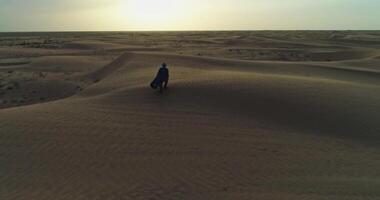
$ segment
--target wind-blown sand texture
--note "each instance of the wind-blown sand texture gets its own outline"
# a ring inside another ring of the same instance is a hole
[[[118,33],[114,32],[94,33],[0,33],[0,157],[0,199],[31,200],[158,199],[264,199],[380,199],[380,33],[372,31],[320,32],[275,32],[264,31],[260,32],[158,32]],[[170,88],[161,95],[148,87],[162,61],[168,63],[171,73]]]

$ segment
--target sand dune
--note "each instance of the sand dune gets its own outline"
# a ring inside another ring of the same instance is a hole
[[[117,44],[104,42],[98,41],[75,41],[77,42],[72,42],[64,45],[63,48],[71,49],[90,50],[95,50],[108,49],[119,48],[123,47],[123,45],[119,45]]]
[[[380,197],[378,167],[380,163],[379,150],[380,134],[380,86],[379,71],[372,64],[377,62],[373,58],[352,56],[357,60],[325,62],[252,61],[201,56],[183,55],[165,51],[130,51],[119,54],[110,49],[103,55],[80,55],[46,56],[33,59],[26,66],[13,72],[22,76],[34,70],[48,74],[46,78],[36,77],[32,84],[48,81],[41,92],[57,98],[24,106],[12,106],[0,110],[0,178],[2,199],[192,199],[376,199]],[[162,95],[150,89],[149,84],[161,62],[168,62],[171,72],[170,88]],[[7,70],[1,73],[3,79],[9,80]],[[74,92],[64,95],[58,93],[72,91]],[[81,85],[80,90],[74,86]]]

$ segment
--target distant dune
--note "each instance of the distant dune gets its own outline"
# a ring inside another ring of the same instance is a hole
[[[73,33],[64,37],[49,35],[49,42],[32,44],[41,48],[30,47],[28,42],[3,45],[0,49],[0,182],[1,199],[31,200],[68,199],[240,199],[380,199],[380,176],[378,167],[380,163],[380,70],[379,61],[380,33],[376,32],[265,32],[190,32],[142,33]],[[168,63],[171,74],[169,87],[162,95],[148,87],[162,62]],[[83,34],[78,40],[77,34]]]

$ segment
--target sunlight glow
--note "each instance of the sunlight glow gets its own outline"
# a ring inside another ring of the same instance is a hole
[[[109,30],[124,31],[177,30],[273,30],[345,30],[349,29],[374,30],[380,29],[378,8],[380,7],[380,0],[268,0],[74,0],[0,0],[0,31],[100,31]]]
[[[184,12],[181,12],[184,5],[183,1],[169,0],[127,0],[125,6],[127,7],[127,11],[126,16],[129,22],[129,23],[141,26],[150,27],[154,28],[160,26],[166,26],[170,25],[172,26],[179,22],[180,19],[184,16]]]

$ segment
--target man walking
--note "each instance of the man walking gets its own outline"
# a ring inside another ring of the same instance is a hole
[[[160,88],[160,93],[162,93],[164,88],[165,89],[166,89],[169,81],[169,71],[166,63],[163,63],[156,76],[156,77],[151,84],[151,87],[155,89],[158,87]]]

